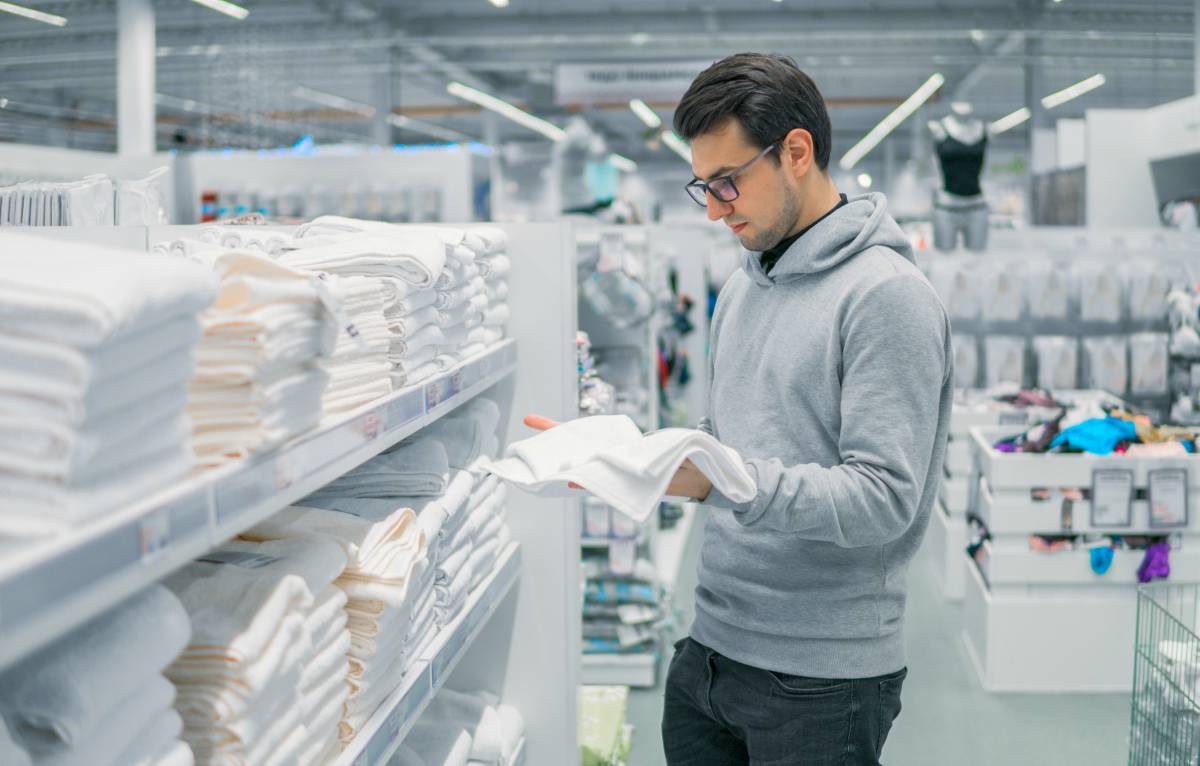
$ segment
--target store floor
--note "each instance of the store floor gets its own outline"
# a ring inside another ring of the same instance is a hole
[[[926,550],[922,550],[910,569],[907,633],[909,672],[903,695],[904,708],[889,737],[882,761],[889,766],[928,766],[944,764],[1056,766],[1066,763],[1111,766],[1126,763],[1129,707],[1129,695],[995,695],[983,692],[961,644],[961,608],[943,600]],[[636,728],[630,766],[662,766],[665,762],[659,732],[663,678],[657,689],[635,690],[631,696],[628,719]],[[679,624],[675,638],[685,635],[693,614],[693,592],[703,524],[702,517],[695,524],[686,549],[676,595]]]

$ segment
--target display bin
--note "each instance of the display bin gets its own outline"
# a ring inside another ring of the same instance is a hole
[[[1136,619],[1135,659],[1131,702],[1129,766],[1192,766],[1200,761],[1200,637],[1200,585],[1149,585],[1138,589]]]
[[[939,489],[939,498],[941,502],[950,513],[956,517],[964,517],[970,509],[970,474],[958,476],[944,476]]]
[[[1061,454],[1001,454],[991,445],[1014,432],[1011,427],[991,426],[971,429],[974,462],[972,513],[985,525],[990,536],[973,558],[964,556],[967,574],[963,600],[964,644],[984,688],[999,692],[1122,692],[1130,690],[1134,658],[1131,642],[1137,606],[1138,572],[1145,555],[1143,550],[1117,546],[1110,566],[1101,574],[1093,570],[1088,542],[1078,539],[1075,549],[1047,552],[1031,549],[1030,538],[1035,535],[1162,536],[1169,541],[1170,583],[1200,584],[1200,529],[1190,508],[1200,506],[1200,464],[1195,456],[1163,458]],[[1113,468],[1120,471],[1116,495],[1110,483]],[[1151,514],[1151,497],[1160,512]]]
[[[967,542],[967,530],[965,517],[951,515],[939,500],[931,512],[931,518],[926,537],[926,543],[932,552],[931,559],[945,598],[952,601],[962,600],[965,580],[965,568],[963,562],[963,556]]]

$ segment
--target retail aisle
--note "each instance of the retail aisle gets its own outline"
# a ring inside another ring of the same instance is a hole
[[[926,766],[969,763],[975,766],[1009,766],[1016,761],[1031,766],[1058,766],[1065,762],[1104,766],[1126,764],[1129,705],[1129,695],[991,695],[981,689],[960,641],[960,607],[943,601],[926,551],[922,551],[910,570],[907,640],[910,671],[903,695],[904,709],[888,740],[883,761],[889,766]],[[635,690],[631,696],[628,719],[637,727],[629,766],[661,766],[665,762],[659,732],[662,680],[656,690]],[[685,552],[676,601],[680,612],[678,636],[684,636],[692,618],[695,577],[703,518],[697,520]]]

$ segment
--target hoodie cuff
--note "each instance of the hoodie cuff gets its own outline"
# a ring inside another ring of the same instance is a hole
[[[756,486],[756,495],[751,501],[743,503],[735,502],[722,493],[715,485],[702,503],[705,506],[732,511],[740,524],[749,525],[762,516],[763,504],[759,502],[762,498],[762,492],[758,485],[758,470],[752,462],[746,460],[746,466],[753,479]]]

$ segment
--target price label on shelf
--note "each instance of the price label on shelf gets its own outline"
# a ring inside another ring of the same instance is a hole
[[[362,417],[358,424],[359,429],[365,441],[370,442],[380,437],[386,429],[387,424],[385,414],[378,411],[371,411]]]
[[[462,370],[458,370],[453,373],[433,382],[428,383],[425,388],[425,406],[426,412],[431,411],[463,390]]]
[[[1148,495],[1150,510],[1150,528],[1174,528],[1185,527],[1189,524],[1188,493],[1188,472],[1186,468],[1166,468],[1148,471]]]
[[[1095,468],[1092,474],[1091,523],[1093,527],[1129,527],[1132,522],[1132,502],[1134,490],[1134,472],[1128,469],[1106,468]]]
[[[387,404],[386,426],[388,430],[400,428],[421,417],[425,413],[424,401],[425,397],[421,390],[417,390],[408,393]]]
[[[169,545],[171,540],[170,510],[168,506],[155,510],[139,519],[137,526],[139,558],[143,565],[148,565],[154,563]]]

